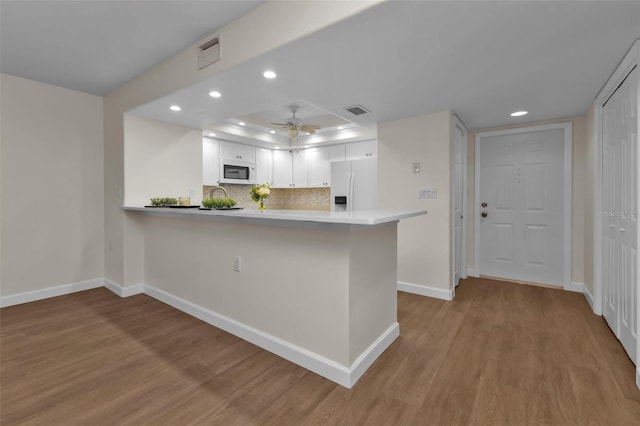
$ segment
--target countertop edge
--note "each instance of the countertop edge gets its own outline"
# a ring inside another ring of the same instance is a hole
[[[308,222],[334,224],[374,226],[397,221],[427,214],[427,210],[394,210],[386,209],[366,210],[351,212],[335,212],[300,210],[270,210],[262,211],[250,209],[229,211],[217,210],[184,209],[164,208],[148,208],[137,206],[124,206],[122,210],[150,213],[159,213],[184,216],[191,216],[237,218],[271,221]]]

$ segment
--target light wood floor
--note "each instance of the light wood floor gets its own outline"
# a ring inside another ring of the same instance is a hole
[[[558,290],[470,278],[458,287],[454,303],[399,292],[398,304],[401,335],[350,391],[144,295],[121,299],[103,288],[8,308],[1,309],[0,419],[1,425],[28,424],[71,425],[124,424],[180,425],[193,424],[244,425],[261,424],[284,425],[492,425],[550,424],[555,425],[640,425],[640,392],[635,385],[634,367],[602,319],[592,314],[583,296]]]

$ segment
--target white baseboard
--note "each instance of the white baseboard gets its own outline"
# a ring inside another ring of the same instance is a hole
[[[399,335],[399,326],[397,322],[386,331],[348,368],[336,362],[291,343],[242,323],[223,315],[173,295],[162,290],[148,285],[144,285],[144,292],[148,295],[179,310],[243,339],[341,385],[350,389],[360,377],[375,360]]]
[[[72,283],[31,291],[0,297],[0,308],[26,303],[45,299],[58,296],[65,295],[77,292],[102,287],[104,284],[104,279],[98,278],[79,282]]]
[[[400,333],[399,324],[396,322],[388,329],[362,353],[349,369],[349,385],[342,385],[350,389],[381,354],[393,343]]]
[[[568,284],[563,286],[563,289],[566,291],[576,292],[583,293],[584,285],[583,283],[575,282],[571,282]]]
[[[467,276],[474,277],[479,277],[476,273],[475,269],[473,268],[467,268]]]
[[[594,298],[587,287],[583,285],[583,294],[589,305],[594,313],[595,314],[600,316],[602,315],[601,308],[595,306],[594,303]]]
[[[449,301],[453,300],[454,293],[453,289],[448,289],[448,290],[415,284],[398,281],[398,290],[401,291],[420,295]]]
[[[399,335],[399,324],[396,322],[383,333],[363,352],[351,366],[347,367],[329,359],[247,325],[178,297],[157,288],[143,284],[124,287],[114,282],[104,278],[96,279],[7,296],[0,297],[0,307],[5,307],[96,288],[105,287],[120,297],[127,297],[132,295],[144,293],[179,310],[252,343],[262,348],[348,388],[352,387],[356,382],[373,363],[393,342]]]
[[[121,297],[127,297],[138,294],[141,294],[145,292],[144,284],[138,284],[131,286],[127,286],[125,287],[119,284],[104,278],[104,286],[111,291],[117,295]]]

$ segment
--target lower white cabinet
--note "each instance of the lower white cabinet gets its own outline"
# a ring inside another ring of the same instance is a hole
[[[215,186],[219,184],[220,174],[219,151],[219,141],[207,138],[203,138],[202,168],[203,174],[203,185]]]

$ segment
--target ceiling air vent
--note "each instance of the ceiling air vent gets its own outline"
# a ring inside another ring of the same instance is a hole
[[[353,106],[345,107],[344,109],[357,116],[360,115],[366,114],[372,111],[360,105],[355,105]]]
[[[219,39],[220,38],[216,37],[199,46],[198,57],[198,69],[200,70],[213,63],[218,61],[220,58],[220,46]]]

